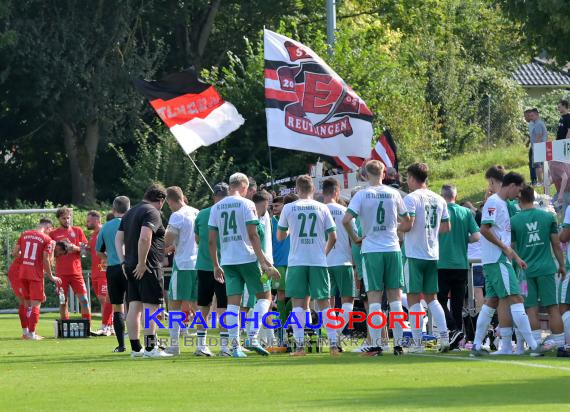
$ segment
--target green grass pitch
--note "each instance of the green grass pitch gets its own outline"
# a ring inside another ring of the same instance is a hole
[[[114,337],[57,340],[50,338],[40,341],[21,341],[17,315],[1,315],[0,323],[0,411],[34,410],[188,410],[288,410],[430,410],[455,409],[479,411],[512,410],[522,411],[533,410],[570,410],[570,358],[495,357],[476,360],[469,358],[466,352],[442,356],[429,349],[425,355],[409,355],[397,358],[388,353],[381,357],[363,358],[353,353],[345,353],[339,358],[331,358],[328,353],[310,354],[303,358],[291,358],[286,354],[273,355],[265,359],[252,353],[247,359],[216,358],[196,358],[191,348],[183,348],[181,357],[166,360],[131,359],[128,353],[110,353],[117,343]],[[38,331],[42,336],[53,337],[53,315],[42,314]]]

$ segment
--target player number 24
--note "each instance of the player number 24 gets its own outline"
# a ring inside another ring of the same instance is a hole
[[[224,221],[224,225],[223,236],[227,236],[229,233],[228,229],[232,230],[234,235],[237,233],[237,226],[236,222],[235,211],[231,211],[231,213],[227,214],[229,213],[225,211],[221,213],[221,217]]]

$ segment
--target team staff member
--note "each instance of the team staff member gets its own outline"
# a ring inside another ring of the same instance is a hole
[[[112,334],[113,318],[113,311],[111,303],[109,302],[106,275],[103,262],[97,253],[96,248],[97,237],[101,228],[101,217],[99,212],[93,210],[88,212],[86,224],[87,229],[93,231],[89,240],[89,248],[91,256],[91,272],[92,288],[101,306],[102,318],[102,322],[101,329],[95,334],[109,336]]]
[[[44,284],[44,272],[49,279],[57,285],[61,284],[61,279],[52,275],[51,260],[53,241],[47,234],[52,228],[52,222],[48,219],[41,219],[35,230],[29,230],[22,233],[18,241],[15,251],[16,256],[21,255],[21,262],[19,275],[21,288],[21,293],[26,305],[32,308],[28,320],[28,334],[25,339],[36,340],[40,340],[44,338],[36,334],[35,329],[40,317],[40,307],[42,302],[45,301]]]
[[[130,209],[130,201],[128,197],[124,196],[118,196],[113,200],[112,214],[114,218],[106,222],[97,235],[96,249],[99,256],[106,265],[106,275],[108,294],[113,311],[113,325],[118,345],[113,352],[125,352],[124,337],[125,326],[124,321],[124,301],[127,288],[127,280],[122,271],[121,265],[115,246],[115,238],[123,216]]]
[[[468,257],[468,244],[476,242],[480,239],[480,233],[471,210],[456,204],[457,188],[451,185],[442,185],[441,196],[446,200],[452,231],[439,234],[439,242],[441,253],[438,262],[438,278],[439,290],[437,297],[445,313],[447,325],[450,331],[450,349],[455,349],[463,337],[462,327],[463,323],[463,306],[469,266]],[[447,308],[448,296],[451,292],[451,313]]]
[[[212,261],[210,255],[208,240],[209,233],[208,222],[212,207],[208,207],[200,211],[196,218],[194,227],[195,239],[198,246],[198,254],[196,262],[196,266],[198,277],[198,298],[197,302],[203,318],[207,319],[213,299],[214,293],[216,297],[216,311],[219,318],[227,307],[227,298],[225,285],[215,280]],[[218,356],[229,357],[232,355],[228,348],[229,338],[228,331],[220,326],[220,343],[221,349]],[[215,185],[213,189],[213,200],[215,204],[227,196],[229,191],[229,186],[223,182]],[[206,347],[206,343],[207,329],[202,329],[202,325],[197,325],[198,346],[196,350],[203,351]]]
[[[87,239],[82,229],[76,226],[71,226],[72,210],[66,207],[61,207],[56,212],[56,216],[61,226],[48,234],[55,242],[64,242],[66,246],[64,254],[56,254],[56,274],[61,278],[62,282],[61,287],[63,288],[66,298],[66,302],[60,305],[60,314],[62,319],[69,319],[69,314],[67,305],[69,285],[74,293],[79,299],[83,319],[91,320],[91,315],[85,282],[82,274],[81,255],[81,251],[87,244]]]
[[[153,184],[146,190],[142,202],[133,207],[123,216],[115,240],[115,246],[119,259],[123,264],[123,270],[128,279],[127,296],[129,307],[127,318],[128,331],[132,352],[131,357],[142,357],[157,358],[173,356],[158,349],[156,334],[157,324],[153,321],[149,322],[149,328],[144,330],[144,349],[139,339],[141,316],[144,310],[148,309],[149,313],[154,313],[164,301],[162,262],[165,256],[164,245],[165,230],[161,220],[160,211],[165,203],[166,191],[162,185]]]

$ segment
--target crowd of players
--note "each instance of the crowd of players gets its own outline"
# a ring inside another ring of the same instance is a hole
[[[558,348],[561,355],[566,353],[565,344],[570,344],[570,292],[561,242],[570,241],[570,213],[567,209],[561,233],[555,214],[535,208],[535,192],[517,172],[506,173],[499,165],[489,169],[485,176],[489,184],[479,229],[472,211],[455,203],[456,193],[454,186],[444,185],[441,197],[427,188],[428,166],[419,162],[407,167],[408,194],[381,182],[386,175],[383,164],[371,159],[360,171],[369,184],[355,190],[346,207],[337,179],[325,179],[318,202],[311,177],[297,177],[295,194],[279,197],[260,190],[244,174],[236,173],[229,177],[229,184],[219,183],[213,188],[213,206],[200,211],[188,205],[180,187],[149,186],[142,201],[130,209],[130,200],[122,195],[113,200],[113,216],[102,228],[98,212],[89,212],[87,228],[93,232],[89,242],[80,228],[71,226],[71,209],[61,208],[56,214],[60,227],[54,230],[50,219],[41,219],[37,229],[23,232],[17,243],[9,276],[12,287],[20,302],[19,312],[24,339],[41,340],[35,331],[44,294],[44,274],[64,293],[70,286],[80,301],[82,318],[91,318],[80,258],[87,248],[91,250],[93,287],[102,308],[102,326],[97,334],[115,334],[118,342],[115,352],[126,352],[124,337],[127,329],[132,357],[160,358],[181,355],[180,323],[172,323],[169,343],[165,349],[158,344],[156,322],[149,322],[140,342],[141,321],[146,309],[152,314],[163,305],[164,295],[162,266],[166,254],[174,258],[168,293],[168,310],[198,311],[207,319],[215,296],[215,311],[237,320],[244,312],[261,318],[274,306],[283,324],[294,313],[292,357],[306,355],[305,328],[311,319],[310,302],[326,324],[326,312],[339,298],[346,323],[361,288],[365,291],[366,309],[378,326],[384,302],[390,313],[403,313],[402,291],[405,291],[405,308],[416,313],[427,310],[437,330],[438,351],[445,352],[457,347],[463,336],[462,311],[468,267],[468,243],[479,245],[484,275],[485,300],[479,315],[471,354],[477,357],[489,352],[483,343],[496,311],[501,340],[497,354],[524,354],[540,356],[546,351]],[[283,328],[275,340],[272,330],[261,330],[269,339],[260,339],[260,325],[248,321],[245,341],[240,341],[240,328],[220,329],[220,356],[244,358],[249,350],[265,355],[291,344]],[[365,356],[378,356],[389,347],[395,355],[424,352],[423,318],[410,324],[412,339],[404,339],[404,327],[396,321],[390,348],[381,329],[369,326],[367,344],[360,352]],[[331,356],[338,356],[343,350],[341,330],[325,326]],[[198,326],[195,355],[212,356],[206,329]],[[550,335],[543,340],[538,313],[539,306],[548,308]],[[165,229],[160,212],[166,202],[172,213]],[[66,293],[61,294],[61,318],[68,318]],[[512,345],[513,328],[516,334],[517,348]],[[264,343],[276,341],[276,349]],[[446,305],[451,293],[451,311]],[[54,256],[56,277],[52,271]]]

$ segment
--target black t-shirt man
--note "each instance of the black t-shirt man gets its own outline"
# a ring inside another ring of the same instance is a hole
[[[131,208],[123,217],[119,228],[124,234],[125,255],[124,268],[128,280],[127,291],[127,302],[138,301],[149,304],[158,305],[162,304],[164,296],[162,266],[162,261],[165,255],[164,246],[165,231],[159,211],[150,203],[144,201]],[[152,232],[151,244],[147,256],[146,263],[147,269],[142,278],[136,280],[134,273],[138,263],[138,246],[140,234],[142,227],[149,227]]]
[[[567,137],[568,131],[570,128],[570,113],[565,113],[567,114],[562,115],[559,121],[559,123],[557,133],[557,140],[566,139]]]
[[[165,254],[164,249],[164,241],[165,231],[159,211],[154,206],[144,201],[131,208],[123,217],[120,224],[119,230],[124,232],[125,256],[125,264],[128,266],[136,266],[138,262],[138,245],[141,229],[143,226],[151,229],[153,233],[151,243],[146,262],[148,267],[152,269],[157,269],[162,267],[162,262]]]

